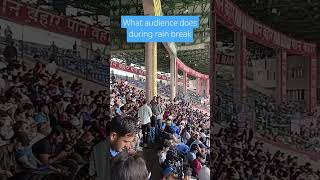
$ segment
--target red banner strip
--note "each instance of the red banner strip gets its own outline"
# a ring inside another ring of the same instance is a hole
[[[246,33],[246,36],[250,39],[271,48],[283,48],[288,52],[294,54],[311,56],[316,54],[316,44],[308,43],[291,38],[286,35],[279,32],[259,22],[245,13],[241,11],[239,7],[238,7],[233,3],[229,0],[215,0],[215,12],[217,16],[218,21],[229,28],[234,31],[238,31],[240,30]]]
[[[80,39],[91,41],[101,44],[110,45],[110,32],[102,28],[96,27],[75,19],[63,16],[59,16],[51,13],[45,10],[39,9],[34,8],[24,3],[20,3],[13,0],[0,0],[0,18],[8,20],[18,24],[32,26],[30,27],[40,28],[52,32],[74,37]]]

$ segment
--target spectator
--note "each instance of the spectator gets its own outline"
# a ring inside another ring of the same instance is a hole
[[[193,169],[193,176],[198,177],[198,175],[202,167],[201,161],[202,163],[204,160],[204,158],[202,154],[200,153],[202,152],[198,152],[196,155],[196,159],[194,159],[191,163],[191,165]]]
[[[138,113],[138,117],[142,124],[142,128],[143,138],[144,147],[145,149],[148,145],[148,141],[150,128],[150,124],[151,120],[150,119],[152,116],[152,111],[150,107],[148,105],[146,100],[144,100],[140,108],[139,109]]]
[[[90,164],[90,168],[89,173],[91,177],[95,177],[98,180],[110,179],[110,161],[120,153],[124,150],[131,150],[132,142],[134,142],[136,135],[136,131],[137,133],[136,127],[137,121],[130,117],[126,117],[118,116],[114,117],[110,123],[109,129],[106,130],[108,135],[106,140],[102,140],[101,142],[94,146],[92,151]],[[107,161],[101,161],[101,159],[105,159]]]
[[[33,150],[34,154],[41,163],[47,166],[51,169],[57,172],[62,173],[66,173],[60,168],[59,168],[57,163],[62,160],[65,160],[66,158],[69,154],[69,152],[65,150],[59,151],[61,152],[54,151],[57,146],[61,143],[63,142],[64,134],[61,129],[54,129],[50,134],[50,135],[34,144],[32,147],[32,152]]]
[[[187,158],[188,157],[189,162],[191,162],[196,159],[196,154],[197,154],[199,150],[199,146],[197,144],[193,144],[190,149],[190,153],[189,151]]]
[[[161,97],[154,97],[154,98],[151,104],[151,106],[152,112],[154,117],[155,115],[156,121],[156,133],[157,139],[159,139],[160,133],[162,126],[163,116],[164,112],[164,108],[162,104],[161,103]]]
[[[56,63],[54,59],[50,60],[51,61],[47,64],[46,69],[46,73],[50,75],[51,76],[52,76],[56,74],[57,74],[57,68],[58,68]]]
[[[4,31],[5,39],[6,37],[6,42],[7,44],[12,43],[12,31],[9,25],[8,24]]]
[[[12,41],[13,42],[9,42],[11,43],[7,45],[3,52],[3,55],[8,63],[9,63],[9,66],[13,64],[16,60],[17,62],[17,50],[15,46],[14,47],[14,42]]]
[[[145,163],[144,159],[140,157],[137,155],[130,155],[125,153],[121,153],[120,155],[116,157],[112,163],[111,170],[111,180],[147,180],[149,179],[151,174],[149,174]]]
[[[58,52],[58,47],[56,46],[54,41],[53,40],[52,44],[49,49],[50,54],[49,58],[50,56],[50,59],[55,60],[56,60],[56,59]]]

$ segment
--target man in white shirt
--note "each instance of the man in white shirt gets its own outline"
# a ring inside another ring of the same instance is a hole
[[[46,72],[50,75],[52,76],[53,75],[57,73],[57,66],[54,60],[51,60],[50,63],[47,64],[46,68]]]
[[[150,127],[151,119],[150,119],[152,116],[152,112],[151,108],[147,105],[147,101],[145,100],[144,99],[143,104],[139,109],[138,112],[138,116],[139,120],[142,124],[142,128],[143,138],[144,147],[147,147],[149,131]]]

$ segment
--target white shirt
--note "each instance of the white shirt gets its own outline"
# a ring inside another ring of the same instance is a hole
[[[210,169],[208,167],[204,166],[203,166],[200,171],[198,177],[199,180],[210,180]]]
[[[143,125],[147,124],[151,122],[150,118],[152,117],[152,111],[150,107],[147,104],[143,105],[143,106],[139,108],[138,113],[138,117],[140,121],[141,121]]]
[[[53,63],[49,63],[46,67],[46,71],[51,75],[55,74],[57,71],[57,66],[55,62],[51,62]]]

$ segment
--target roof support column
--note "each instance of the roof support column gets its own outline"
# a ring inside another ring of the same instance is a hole
[[[287,95],[287,89],[288,71],[288,57],[287,52],[283,49],[278,49],[276,53],[277,53],[277,64],[278,62],[277,69],[277,90],[276,101],[278,105],[285,104],[287,104],[288,100]]]
[[[157,96],[157,43],[153,42],[149,43],[145,43],[145,53],[146,73],[146,91],[147,101],[149,102],[152,100],[153,96]],[[159,0],[144,0],[142,1],[143,5],[144,15],[147,16],[160,16],[161,14],[161,1]]]
[[[202,79],[201,78],[197,78],[197,92],[196,90],[197,94],[201,96],[203,94],[202,89]]]
[[[239,31],[241,32],[235,32],[235,56],[234,77],[234,102],[236,106],[237,120],[238,124],[240,128],[245,128],[246,122],[247,124],[246,102],[246,49],[246,36],[243,31]]]
[[[147,101],[150,102],[154,96],[157,96],[157,53],[155,52],[157,49],[156,43],[146,43],[145,46],[145,55],[146,73],[146,93]]]
[[[239,103],[244,103],[246,98],[246,35],[242,32],[235,32],[235,56],[234,75],[234,102]]]
[[[310,72],[309,79],[309,101],[308,110],[312,112],[316,110],[315,108],[317,107],[317,73],[318,75],[317,68],[317,62],[318,58],[317,55],[314,55],[310,57],[310,65],[309,74]]]
[[[178,70],[176,64],[176,56],[170,53],[170,88],[171,92],[170,97],[172,102],[176,97],[177,80],[177,78]]]
[[[208,97],[210,96],[209,88],[210,90],[210,79],[207,79],[206,82],[206,95],[205,93],[206,97]]]
[[[188,79],[188,75],[186,71],[183,71],[183,92],[185,97],[187,94],[187,87]]]

